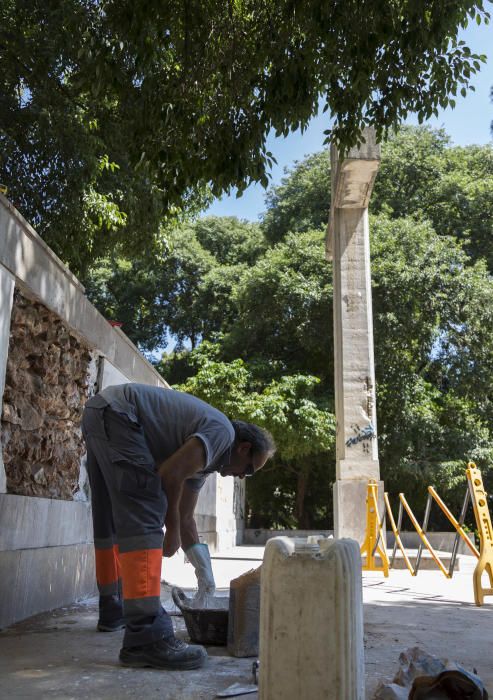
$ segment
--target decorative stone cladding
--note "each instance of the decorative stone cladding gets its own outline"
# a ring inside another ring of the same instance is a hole
[[[59,317],[36,300],[27,296],[17,288],[14,293],[1,429],[1,436],[7,481],[7,492],[13,494],[71,500],[80,488],[81,458],[85,451],[80,428],[81,413],[87,397],[94,393],[96,377],[96,363],[88,345],[73,333]]]

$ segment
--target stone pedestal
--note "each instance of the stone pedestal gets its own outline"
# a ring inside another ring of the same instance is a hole
[[[77,600],[97,594],[94,566],[94,551],[92,543],[92,525],[91,510],[88,503],[6,494],[0,494],[0,629],[38,613],[70,604]]]
[[[366,502],[368,479],[351,480],[347,479],[340,479],[333,484],[334,508],[334,521],[335,525],[334,538],[349,537],[355,540],[361,545],[364,539],[366,528]],[[381,480],[378,487],[378,506],[379,518],[381,519],[385,511],[383,496],[384,487]]]
[[[337,430],[336,435],[336,483],[334,487],[334,528],[336,537],[352,537],[361,543],[364,539],[366,486],[369,479],[379,480],[373,339],[368,211],[368,205],[381,154],[373,130],[368,129],[363,132],[365,144],[352,150],[341,160],[335,145],[331,150],[332,188],[332,201],[326,253],[333,262],[335,389]]]
[[[349,539],[336,540],[320,549],[318,545],[295,546],[294,541],[281,536],[268,541],[264,556],[261,583],[259,700],[298,700],[305,697],[314,700],[364,700],[364,662],[361,560],[358,544]]]

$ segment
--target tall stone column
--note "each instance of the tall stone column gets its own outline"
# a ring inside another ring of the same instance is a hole
[[[362,543],[365,531],[365,504],[368,479],[379,480],[379,470],[376,417],[371,284],[369,240],[368,206],[380,159],[380,149],[373,129],[365,129],[363,135],[366,143],[352,149],[342,161],[335,146],[331,147],[332,200],[327,242],[327,257],[333,260],[333,278],[336,430],[336,481],[334,485],[334,524],[336,537],[351,537]]]

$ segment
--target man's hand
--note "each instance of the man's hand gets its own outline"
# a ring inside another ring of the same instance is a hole
[[[170,529],[166,529],[163,545],[163,557],[171,557],[177,552],[181,545],[179,533],[177,530]]]
[[[198,590],[193,600],[193,606],[204,608],[210,607],[210,601],[213,599],[215,591],[215,582],[212,569],[210,554],[207,544],[203,543],[193,544],[185,553],[194,567],[197,578],[198,586]]]

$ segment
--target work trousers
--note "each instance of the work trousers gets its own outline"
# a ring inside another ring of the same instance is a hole
[[[147,445],[142,428],[125,415],[113,411],[102,397],[96,396],[89,400],[83,413],[82,430],[87,448],[87,468],[91,490],[97,584],[100,596],[100,622],[104,624],[123,618],[126,623],[123,646],[130,647],[144,645],[172,635],[173,627],[170,618],[161,605],[160,594],[163,530],[167,501],[155,463]]]

